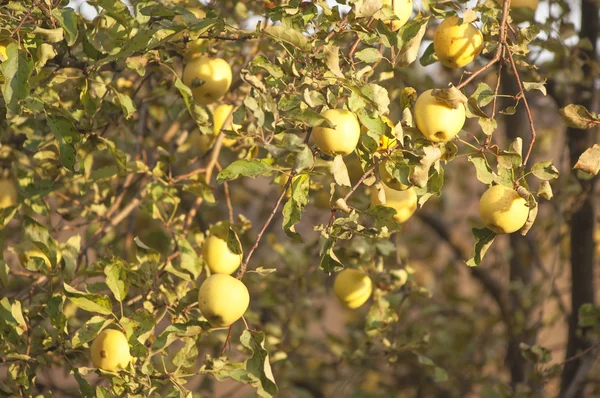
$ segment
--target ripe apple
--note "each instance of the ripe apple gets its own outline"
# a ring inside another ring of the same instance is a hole
[[[434,50],[440,62],[444,65],[450,68],[460,68],[472,62],[481,52],[483,48],[483,36],[480,30],[470,23],[465,23],[458,25],[458,16],[452,16],[445,19],[438,27],[434,36]]]
[[[225,274],[229,275],[235,271],[238,268],[242,261],[242,254],[236,254],[230,251],[226,241],[215,235],[212,235],[207,238],[202,247],[202,257],[213,274]]]
[[[515,232],[522,228],[528,219],[529,211],[526,200],[519,195],[516,190],[500,185],[495,185],[488,189],[482,196],[479,203],[479,210],[480,216],[485,226],[494,232],[500,234],[506,234]]]
[[[388,158],[379,163],[379,170],[381,181],[388,187],[394,190],[402,191],[407,190],[410,186],[404,184],[400,181],[395,178],[392,174],[390,174],[386,168],[386,164],[391,160]]]
[[[183,82],[191,88],[194,97],[199,103],[206,104],[214,102],[223,96],[228,90],[231,84],[232,78],[232,73],[230,65],[224,60],[220,58],[212,59],[204,55],[200,55],[188,61],[183,74]]]
[[[112,372],[119,368],[126,368],[131,360],[129,347],[126,336],[120,330],[110,329],[105,329],[96,337],[92,344],[90,349],[93,366],[97,368]]]
[[[212,326],[219,327],[229,326],[242,317],[249,305],[250,298],[248,290],[244,284],[239,280],[229,275],[221,274],[213,274],[203,282],[199,290],[198,302],[200,311]]]
[[[4,178],[0,180],[0,209],[4,209],[10,207],[16,206],[18,203],[18,194],[15,182],[10,179]],[[1,46],[0,51],[1,53]]]
[[[427,139],[433,142],[445,142],[450,140],[459,133],[464,125],[466,118],[466,111],[463,103],[456,109],[449,107],[444,103],[437,100],[432,94],[432,90],[427,90],[420,95],[415,103],[414,114],[416,126]]]
[[[387,5],[391,7],[398,20],[392,20],[392,30],[394,31],[398,30],[403,26],[404,26],[412,14],[413,8],[412,0],[383,0],[383,5]],[[389,22],[388,20],[384,22]]]
[[[219,104],[213,112],[213,130],[215,137],[219,134],[222,129],[232,130],[236,131],[241,128],[241,125],[233,123],[232,118],[233,105],[227,104]],[[234,145],[238,140],[231,138],[224,138],[223,143],[224,147],[230,147]]]
[[[357,145],[360,137],[360,125],[356,116],[350,111],[342,109],[328,109],[320,114],[327,119],[334,128],[323,127],[317,126],[313,128],[312,133],[314,139],[318,147],[322,152],[332,155],[340,154],[344,156],[353,152]]]
[[[334,292],[344,305],[352,309],[358,308],[368,300],[372,292],[372,282],[369,276],[358,270],[346,268],[337,274],[334,283]]]
[[[395,190],[388,187],[384,184],[382,185],[386,200],[385,203],[380,201],[378,196],[378,192],[376,188],[371,189],[371,206],[382,205],[395,209],[396,213],[393,217],[396,222],[403,223],[409,219],[413,215],[417,208],[417,196],[413,186],[407,189],[402,191]]]

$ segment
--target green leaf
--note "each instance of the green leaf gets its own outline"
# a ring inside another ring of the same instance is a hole
[[[497,122],[495,119],[491,118],[478,118],[478,123],[481,127],[483,132],[487,135],[491,135],[497,128]]]
[[[420,60],[420,64],[423,66],[427,66],[433,64],[438,61],[438,58],[435,52],[433,42],[426,48],[426,49],[423,55],[421,56]]]
[[[96,398],[94,389],[91,385],[86,379],[82,377],[78,368],[73,368],[72,372],[78,384],[80,393],[83,398]]]
[[[2,87],[2,92],[6,106],[12,113],[17,114],[19,111],[19,105],[20,101],[28,97],[30,89],[29,82],[33,68],[33,62],[27,58],[27,54],[24,50],[20,50],[18,42],[12,42],[6,48],[7,60],[1,63],[0,66],[4,80]]]
[[[109,288],[112,292],[114,296],[117,301],[122,302],[126,298],[129,288],[129,282],[127,278],[127,274],[124,268],[123,269],[124,265],[122,260],[118,258],[113,258],[111,263],[104,267],[104,272],[106,276],[106,283]]]
[[[333,251],[333,248],[335,244],[335,240],[329,238],[325,243],[321,253],[321,258],[319,266],[325,273],[335,272],[339,271],[344,268],[337,257]]]
[[[73,171],[78,171],[76,144],[80,143],[80,134],[71,121],[63,117],[48,114],[46,117],[48,124],[58,142],[61,161],[64,167]]]
[[[76,348],[91,341],[105,328],[113,322],[113,321],[105,318],[101,316],[96,315],[86,321],[80,329],[78,329],[72,339],[72,347]]]
[[[336,76],[342,78],[344,77],[343,73],[340,68],[339,63],[339,47],[332,45],[324,45],[323,48],[324,59],[327,66],[332,73]]]
[[[523,82],[523,86],[526,91],[537,90],[539,90],[545,96],[547,95],[546,86],[545,88],[546,81],[542,82]]]
[[[105,295],[87,293],[79,291],[65,283],[63,285],[66,296],[76,305],[80,308],[86,311],[99,313],[104,315],[108,315],[112,314],[112,305],[109,298]]]
[[[300,221],[303,209],[307,205],[310,181],[310,178],[308,174],[299,174],[293,178],[291,189],[292,194],[290,198],[286,203],[282,211],[283,220],[282,221],[282,227],[287,236],[297,241],[302,242],[301,235],[296,232],[294,228],[296,224]]]
[[[258,159],[248,160],[242,159],[240,160],[236,160],[220,172],[217,177],[217,182],[222,183],[225,181],[236,179],[241,176],[254,178],[258,176],[269,176],[275,169],[263,159]]]
[[[277,41],[284,43],[289,44],[303,51],[310,51],[311,46],[307,38],[300,32],[290,27],[286,27],[279,25],[275,26],[270,26],[261,31],[266,35],[271,37]]]
[[[275,65],[269,61],[265,56],[259,55],[252,60],[250,65],[256,67],[263,69],[276,79],[280,79],[284,76],[284,72],[279,66]]]
[[[480,265],[483,258],[497,235],[492,231],[486,228],[479,229],[474,227],[472,230],[474,236],[476,240],[473,251],[472,258],[466,261],[466,264],[471,267]]]
[[[90,0],[87,2],[91,5],[102,6],[103,12],[115,19],[119,24],[125,27],[131,26],[133,23],[133,18],[126,4],[120,1],[108,0]]]
[[[128,95],[124,94],[121,93],[116,90],[113,89],[114,92],[117,98],[118,102],[122,109],[126,119],[128,119],[135,113],[136,109],[136,108],[132,100]]]
[[[477,179],[481,182],[485,184],[490,184],[494,181],[495,175],[484,158],[480,157],[475,157],[469,156],[468,159],[475,166]]]
[[[357,52],[354,56],[356,58],[366,63],[372,64],[377,62],[381,60],[383,56],[379,50],[374,48],[367,48]]]
[[[252,357],[245,362],[245,367],[247,371],[258,379],[258,383],[252,383],[258,390],[258,395],[262,397],[270,397],[276,395],[278,391],[270,365],[268,353],[264,347],[265,339],[265,334],[261,331],[251,331],[246,328],[240,337],[240,341],[246,348],[250,349],[253,353]]]
[[[578,313],[579,317],[579,326],[583,328],[596,327],[600,326],[600,308],[591,303],[587,303],[582,305],[579,309]]]
[[[578,129],[590,129],[596,125],[600,124],[600,120],[597,116],[590,113],[585,107],[581,105],[570,104],[565,107],[560,109],[559,112],[563,118],[564,121],[567,126]]]
[[[427,24],[430,16],[424,17],[420,14],[410,22],[403,26],[398,33],[398,45],[399,53],[397,59],[398,64],[401,66],[408,66],[417,58],[422,39],[427,29]]]
[[[573,168],[581,170],[589,174],[593,175],[597,175],[600,171],[600,144],[594,144],[593,147],[587,149],[579,158],[577,162]]]
[[[356,18],[367,18],[372,16],[379,11],[382,7],[383,1],[381,0],[365,0],[360,7],[356,12]]]
[[[559,174],[558,170],[556,168],[551,161],[546,161],[542,162],[538,162],[532,166],[531,171],[537,178],[546,181],[558,178]]]
[[[180,259],[180,267],[184,270],[188,271],[192,275],[194,279],[197,279],[202,271],[202,263],[199,258],[196,252],[189,243],[183,236],[177,236],[177,243],[179,250],[181,254]]]
[[[348,171],[343,159],[342,155],[337,155],[334,159],[332,169],[332,173],[334,177],[335,181],[337,185],[350,187],[351,185],[349,176]]]
[[[58,21],[60,25],[63,29],[66,36],[67,45],[72,46],[76,42],[78,35],[77,19],[77,15],[74,9],[65,7],[63,8],[53,8],[52,13],[53,17]]]
[[[179,77],[176,77],[175,82],[175,86],[181,94],[184,100],[186,106],[190,114],[198,126],[204,126],[210,119],[208,114],[203,107],[196,103],[193,97],[191,89],[186,85],[183,82]]]

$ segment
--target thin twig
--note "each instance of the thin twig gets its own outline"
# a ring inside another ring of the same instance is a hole
[[[264,233],[270,224],[286,194],[287,191],[291,185],[293,178],[296,174],[295,167],[291,171],[287,181],[272,211],[259,232],[255,241],[248,254],[242,263],[239,271],[236,276],[237,279],[241,279],[245,272],[246,272],[247,266],[254,252],[258,247],[261,239]]]
[[[348,58],[352,58],[357,48],[360,43],[360,37],[357,37],[357,38],[351,47],[348,53]],[[368,29],[374,20],[374,17],[372,16],[369,20],[366,25],[366,29],[367,27]]]
[[[525,90],[521,80],[519,76],[518,71],[511,52],[507,50],[507,52],[511,67],[515,76],[515,79],[519,87],[520,92],[520,96],[523,100],[523,103],[525,107],[529,122],[531,133],[531,138],[526,155],[523,161],[522,170],[522,174],[523,174],[528,161],[536,138],[536,134],[531,111],[525,94]]]

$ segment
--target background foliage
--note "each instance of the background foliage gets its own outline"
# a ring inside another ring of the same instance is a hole
[[[170,396],[254,394],[307,397],[336,396],[575,396],[600,394],[593,370],[599,345],[600,311],[594,304],[599,231],[595,182],[599,167],[597,97],[598,4],[589,1],[541,3],[534,21],[533,14],[493,1],[416,3],[412,19],[396,33],[384,21],[392,13],[377,0],[350,1],[348,7],[325,1],[223,1],[193,4],[180,1],[87,1],[100,14],[89,20],[62,1],[23,0],[0,3],[0,39],[7,47],[2,64],[0,108],[2,178],[16,182],[19,202],[0,213],[3,259],[0,263],[0,394],[11,396],[108,396],[113,395]],[[239,235],[245,255],[243,280],[252,294],[249,312],[229,330],[212,330],[196,308],[198,285],[207,277],[200,250],[208,230],[222,224]],[[231,90],[220,102],[234,105],[234,122],[242,127],[213,135],[211,106],[199,105],[180,79],[191,43],[200,38],[199,50],[228,60],[235,74]],[[481,225],[473,205],[491,182],[517,187],[535,207],[528,235],[495,236]],[[401,165],[390,171],[417,187],[420,209],[402,226],[392,221],[393,209],[369,206],[369,193],[378,183],[373,170],[392,150],[377,151],[383,135],[401,139]],[[412,122],[411,108],[418,93],[430,88],[446,89],[451,82],[457,87],[440,93],[451,103],[466,101],[469,119],[458,139],[440,145],[424,140]],[[444,69],[436,61],[430,42],[438,22],[454,12],[481,28],[485,39],[485,53],[465,71]],[[355,112],[366,129],[355,153],[343,158],[319,154],[310,138],[311,127],[322,121],[321,108],[343,106]],[[100,331],[112,324],[126,332],[135,362],[129,369],[114,374],[90,368],[88,345]],[[355,311],[344,309],[333,299],[332,280],[343,266],[368,271],[376,288],[368,304]],[[207,15],[199,20],[187,8],[201,6]],[[392,129],[380,118],[385,114],[395,122]]]

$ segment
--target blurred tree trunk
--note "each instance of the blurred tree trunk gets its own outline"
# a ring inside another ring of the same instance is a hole
[[[532,307],[524,307],[519,293],[521,289],[511,290],[510,300],[512,324],[508,333],[507,362],[511,375],[511,384],[513,388],[518,384],[527,382],[532,369],[532,363],[525,360],[522,356],[520,346],[522,342],[531,345],[535,344],[536,336],[535,331],[530,331],[528,323],[532,318]],[[533,282],[533,267],[530,254],[530,250],[524,236],[518,233],[514,233],[509,236],[511,249],[510,268],[510,284],[522,287],[530,286]],[[521,105],[515,115],[504,117],[505,133],[508,143],[519,137],[523,139],[523,148],[527,148],[531,139],[528,118],[523,106]],[[503,68],[501,93],[515,95],[520,91],[512,73],[508,73],[507,68]],[[504,101],[504,107],[514,105],[514,99],[508,99]]]
[[[589,347],[585,332],[578,335],[579,308],[586,303],[593,303],[595,299],[593,270],[594,262],[594,247],[593,232],[595,220],[594,197],[594,188],[597,178],[587,180],[578,179],[583,190],[575,202],[570,221],[570,252],[572,285],[571,290],[571,305],[572,311],[569,323],[569,328],[566,358],[570,358]],[[600,32],[599,25],[599,12],[598,3],[591,0],[582,0],[581,24],[580,39],[587,39],[593,47],[585,52],[586,59],[597,60],[597,40]],[[561,386],[561,396],[583,397],[583,381],[576,386],[572,384],[583,377],[577,374],[587,359],[585,355],[579,358],[567,362],[562,375]],[[596,130],[584,131],[568,128],[566,131],[570,156],[570,166],[574,165],[584,151],[595,143]],[[592,68],[587,63],[583,68],[583,74],[586,78],[577,85],[571,102],[582,105],[594,112],[594,98],[595,94]]]

